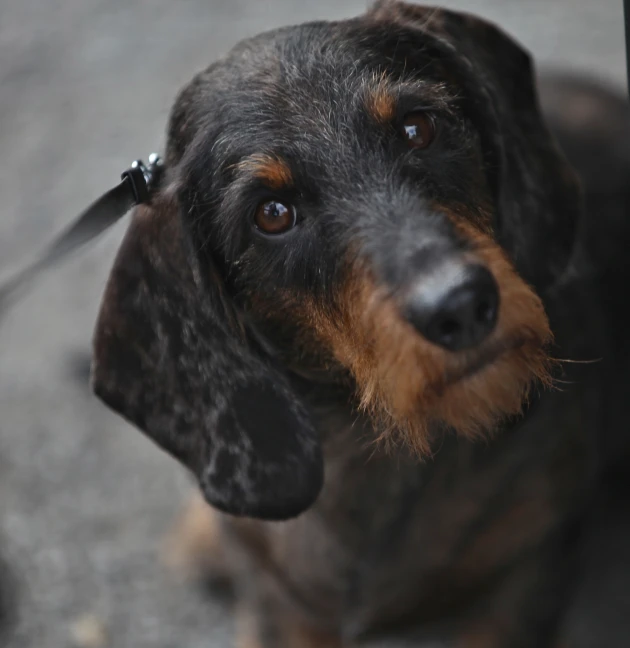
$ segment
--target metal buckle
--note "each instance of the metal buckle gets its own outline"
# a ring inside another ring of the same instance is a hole
[[[148,158],[149,162],[146,166],[141,159],[135,160],[130,167],[121,174],[122,179],[128,179],[137,205],[148,202],[152,192],[159,184],[163,169],[163,162],[160,156],[153,152]]]

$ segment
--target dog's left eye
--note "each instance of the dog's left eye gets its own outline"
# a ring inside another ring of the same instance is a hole
[[[434,140],[436,132],[436,125],[433,116],[427,112],[417,111],[406,115],[403,122],[404,135],[411,147],[419,149],[427,148]]]
[[[278,201],[272,200],[261,203],[257,208],[254,219],[257,228],[267,234],[280,234],[285,232],[292,228],[296,222],[296,217],[294,208],[290,205],[286,205]]]

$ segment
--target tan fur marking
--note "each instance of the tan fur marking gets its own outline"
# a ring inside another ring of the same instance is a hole
[[[290,186],[293,181],[291,171],[287,163],[283,160],[279,158],[262,154],[255,154],[241,161],[237,166],[239,170],[250,174],[266,183],[270,188],[278,190]]]
[[[399,305],[376,285],[369,271],[358,261],[350,262],[343,292],[338,297],[338,312],[328,313],[313,303],[304,309],[305,327],[315,330],[317,338],[330,348],[337,361],[350,370],[357,384],[360,407],[382,423],[382,440],[391,441],[399,436],[421,454],[429,453],[431,424],[441,422],[453,427],[461,436],[476,437],[492,430],[502,418],[520,413],[534,380],[549,385],[549,361],[543,347],[551,341],[551,333],[541,300],[518,275],[503,251],[488,234],[477,229],[460,218],[456,218],[457,226],[475,245],[470,259],[483,264],[492,272],[499,286],[501,302],[497,328],[481,349],[457,353],[447,351],[425,340],[401,317]],[[475,374],[466,376],[468,369],[478,363],[483,365]]]
[[[396,102],[395,98],[388,87],[386,76],[383,74],[375,78],[375,84],[367,91],[366,106],[368,111],[374,120],[380,123],[390,123],[395,117]]]
[[[163,561],[167,566],[184,579],[191,580],[209,576],[228,579],[231,575],[230,571],[225,559],[225,553],[222,546],[222,537],[218,515],[205,501],[200,493],[195,493],[183,511],[166,540],[162,555]]]

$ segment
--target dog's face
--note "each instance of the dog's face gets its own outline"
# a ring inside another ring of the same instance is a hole
[[[100,395],[195,471],[209,500],[228,511],[267,517],[287,517],[310,505],[321,486],[321,456],[308,413],[288,384],[287,371],[347,385],[350,403],[367,410],[382,434],[403,436],[416,450],[428,451],[430,432],[446,425],[467,436],[492,430],[503,417],[518,413],[533,381],[548,379],[545,347],[552,337],[540,296],[566,266],[580,202],[573,177],[554,147],[538,113],[528,56],[497,29],[472,17],[386,1],[361,18],[338,23],[316,23],[270,33],[244,43],[194,79],[178,98],[171,119],[166,159],[170,183],[151,208],[140,213],[119,258],[104,304],[96,340],[95,386]]]

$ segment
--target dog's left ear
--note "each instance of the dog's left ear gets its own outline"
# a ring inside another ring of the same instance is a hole
[[[400,29],[413,30],[424,52],[443,61],[448,75],[462,90],[466,110],[481,135],[487,170],[496,199],[496,228],[499,241],[511,256],[520,274],[540,290],[544,290],[560,276],[569,262],[582,209],[582,195],[577,176],[560,151],[544,122],[538,102],[533,65],[530,55],[516,42],[496,26],[472,15],[389,0],[381,0],[372,7],[367,18]]]

